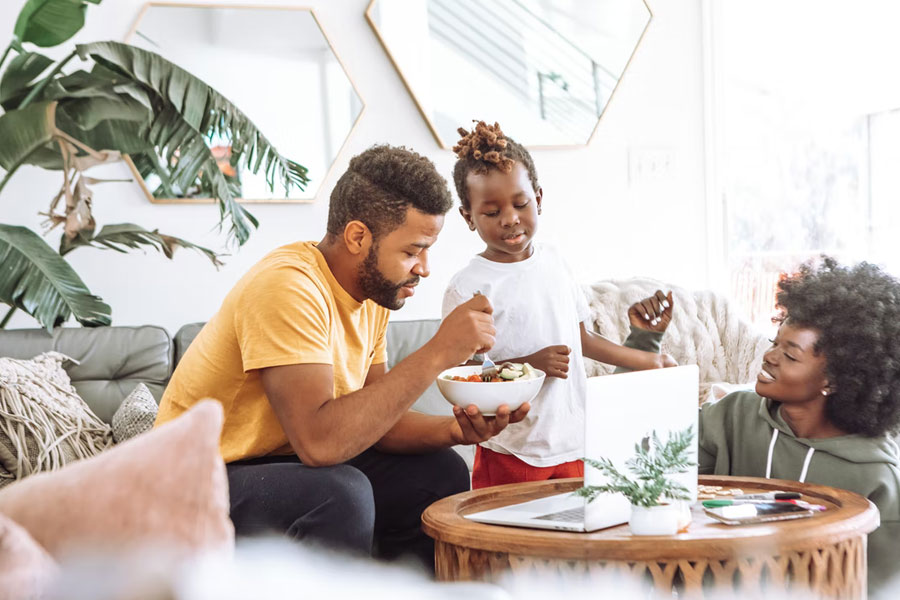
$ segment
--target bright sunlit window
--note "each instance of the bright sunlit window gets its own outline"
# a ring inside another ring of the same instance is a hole
[[[715,180],[712,197],[722,221],[720,282],[729,291],[746,317],[761,326],[769,326],[774,306],[775,287],[781,273],[793,271],[802,262],[825,252],[844,261],[869,260],[900,276],[900,154],[900,80],[891,74],[890,62],[900,54],[900,4],[886,0],[840,1],[826,0],[709,0],[711,107]]]

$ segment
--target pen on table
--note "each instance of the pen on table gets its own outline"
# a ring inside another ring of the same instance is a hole
[[[762,499],[746,499],[736,498],[732,500],[706,500],[701,503],[706,508],[713,508],[736,505],[747,504],[767,504],[774,501]],[[801,500],[787,499],[782,500],[775,500],[774,503],[788,503],[797,505],[801,507],[818,511],[823,511],[827,509],[824,505],[812,504]]]
[[[766,493],[743,494],[734,496],[735,499],[748,499],[777,500],[785,500],[800,499],[802,494],[795,492],[768,492]]]

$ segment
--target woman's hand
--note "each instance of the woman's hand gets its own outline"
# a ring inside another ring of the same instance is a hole
[[[670,290],[667,295],[658,289],[655,294],[633,304],[628,310],[629,321],[632,326],[641,329],[661,333],[665,332],[671,321],[674,304],[673,296]],[[674,366],[672,363],[660,366]]]
[[[544,371],[548,377],[567,378],[567,374],[569,367],[569,356],[571,349],[565,345],[556,345],[546,347],[528,356],[523,358],[523,362],[529,363],[532,367]]]

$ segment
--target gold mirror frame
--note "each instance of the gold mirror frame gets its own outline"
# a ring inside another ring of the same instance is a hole
[[[322,183],[328,179],[340,155],[366,110],[366,104],[344,63],[341,59],[316,13],[311,7],[280,5],[231,4],[223,3],[197,3],[158,1],[151,1],[145,3],[123,41],[128,44],[137,33],[140,23],[152,7],[177,8],[296,11],[309,13],[359,101],[360,109],[339,146],[328,162],[328,165],[317,181],[315,191],[307,197],[236,198],[241,204],[310,204],[315,202],[322,188]],[[126,155],[124,159],[147,199],[153,204],[206,204],[216,202],[214,198],[195,197],[173,198],[160,198],[153,195],[131,158]],[[304,157],[290,157],[303,165]],[[202,79],[202,74],[191,73]]]
[[[401,68],[396,58],[378,27],[372,14],[373,8],[379,0],[370,0],[365,13],[366,19],[416,105],[421,115],[427,124],[439,146],[444,149],[451,149],[455,143],[447,143],[441,136],[435,124]],[[653,14],[646,0],[632,0],[643,4],[648,14],[647,20],[630,53],[606,103],[597,117],[596,122],[585,142],[570,144],[530,144],[525,141],[521,142],[527,147],[533,149],[550,149],[581,148],[590,144],[597,132],[602,118],[613,99],[622,79],[627,71],[653,19]],[[471,123],[459,123],[459,126],[468,127]],[[472,115],[473,119],[480,115]]]

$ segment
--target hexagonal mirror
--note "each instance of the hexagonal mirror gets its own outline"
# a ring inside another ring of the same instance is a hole
[[[644,0],[371,0],[366,15],[442,148],[450,148],[458,138],[457,127],[470,128],[472,120],[498,121],[518,142],[531,146],[581,145],[588,142],[652,16]]]
[[[263,168],[256,174],[239,170],[230,164],[230,140],[208,136],[208,142],[227,180],[235,187],[241,202],[307,202],[312,201],[340,149],[363,110],[363,104],[312,10],[287,7],[256,7],[244,5],[185,5],[148,2],[127,39],[128,43],[156,52],[203,80],[231,101],[252,120],[281,154],[307,167],[310,182],[304,191],[293,190],[289,199],[277,184],[274,191],[269,190]],[[184,189],[173,189],[172,182],[167,180],[164,162],[151,155],[131,156],[132,169],[141,180],[150,200],[156,202],[207,202],[210,196],[200,178]]]

